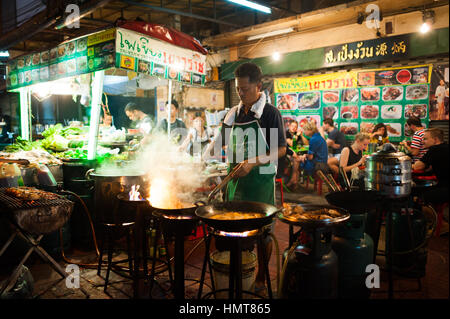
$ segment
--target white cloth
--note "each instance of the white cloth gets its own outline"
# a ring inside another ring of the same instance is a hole
[[[255,113],[255,118],[260,119],[264,110],[264,106],[266,105],[266,96],[264,92],[261,92],[261,96],[260,97],[256,102],[257,103],[253,104],[250,110]],[[229,111],[225,117],[224,122],[226,125],[231,126],[234,124],[236,116],[239,113],[242,106],[242,102],[241,102],[236,106],[235,106]]]

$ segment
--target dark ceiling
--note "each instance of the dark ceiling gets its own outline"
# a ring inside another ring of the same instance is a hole
[[[225,0],[134,0],[94,0],[75,1],[71,0],[19,0],[15,1],[2,1],[0,32],[0,50],[16,50],[15,56],[56,46],[63,41],[110,27],[120,18],[128,20],[140,20],[174,27],[201,40],[210,36],[314,10],[339,4],[347,1],[325,0],[280,0],[276,1],[258,0],[258,3],[271,7],[272,14],[261,13]],[[70,11],[65,13],[68,4],[77,4],[80,9],[80,28],[61,27]]]

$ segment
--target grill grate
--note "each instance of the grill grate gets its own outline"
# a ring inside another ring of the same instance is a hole
[[[11,196],[5,193],[5,188],[0,188],[0,207],[10,210],[19,210],[35,208],[46,207],[58,206],[71,205],[72,203],[71,201],[67,200],[62,197],[58,195],[54,194],[57,198],[53,199],[24,200]]]

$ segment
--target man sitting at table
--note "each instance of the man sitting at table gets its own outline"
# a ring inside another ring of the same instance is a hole
[[[414,171],[423,171],[431,168],[432,173],[435,175],[438,181],[437,185],[432,187],[428,187],[420,192],[426,202],[433,204],[440,204],[448,202],[449,182],[449,149],[448,144],[444,142],[444,132],[440,129],[433,128],[425,130],[423,139],[424,147],[428,148],[428,150],[422,158],[414,163],[412,167]],[[443,221],[440,231],[441,234],[448,232],[448,223]]]
[[[437,188],[448,188],[449,184],[449,151],[448,144],[444,142],[444,132],[440,129],[432,128],[425,130],[423,139],[424,147],[428,148],[428,150],[422,158],[413,164],[413,170],[425,170],[430,168],[438,180]],[[444,194],[448,199],[448,193]]]
[[[327,143],[319,133],[317,128],[314,122],[307,122],[303,127],[303,131],[309,141],[309,148],[308,153],[300,156],[301,167],[304,171],[306,175],[312,176],[318,169],[328,174],[329,168],[327,164],[328,156],[328,152]]]
[[[413,163],[421,159],[427,151],[423,141],[425,129],[422,125],[420,119],[412,115],[407,121],[406,125],[414,132],[411,143],[404,141],[400,142],[401,146],[402,144],[412,156]]]
[[[331,151],[329,152],[328,165],[335,174],[339,174],[339,162],[342,149],[347,145],[346,140],[344,134],[337,129],[334,125],[334,121],[330,118],[328,118],[323,120],[322,130],[328,134],[326,141],[328,147]]]

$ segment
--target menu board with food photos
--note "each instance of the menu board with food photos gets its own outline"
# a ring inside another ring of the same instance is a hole
[[[7,89],[10,90],[33,84],[55,80],[65,77],[88,73],[108,68],[114,66],[115,50],[114,43],[115,33],[115,29],[110,29],[64,43],[52,49],[20,57],[10,61],[7,66]]]
[[[306,121],[310,120],[321,126],[324,118],[332,118],[337,128],[345,134],[346,138],[351,140],[360,131],[371,132],[376,124],[383,122],[386,126],[390,142],[399,142],[412,134],[405,126],[407,119],[412,116],[416,116],[421,119],[425,127],[428,127],[431,66],[427,65],[409,67],[346,72],[346,80],[342,81],[342,74],[336,73],[336,78],[331,83],[324,79],[330,79],[330,74],[308,77],[308,81],[317,84],[301,86],[306,89],[295,92],[287,92],[290,88],[282,82],[289,83],[286,79],[278,79],[274,81],[276,105],[282,114],[285,124],[292,120],[296,120],[301,127]],[[303,83],[305,78],[297,78],[297,83]]]

